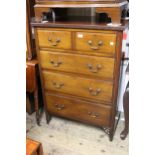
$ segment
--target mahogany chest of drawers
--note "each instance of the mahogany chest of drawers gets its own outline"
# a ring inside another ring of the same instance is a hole
[[[98,28],[91,28],[87,29],[83,28],[65,27],[64,25],[58,28],[57,25],[51,26],[47,24],[38,24],[32,23],[35,28],[35,34],[39,64],[42,86],[46,115],[47,122],[51,121],[49,116],[54,115],[98,126],[103,128],[112,140],[114,134],[116,121],[115,118],[117,111],[117,101],[119,80],[121,57],[122,33],[124,29]]]

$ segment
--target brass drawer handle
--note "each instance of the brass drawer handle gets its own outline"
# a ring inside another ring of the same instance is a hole
[[[52,82],[54,87],[58,89],[59,89],[63,86],[65,85],[62,83],[59,84],[55,82]]]
[[[97,96],[101,91],[101,89],[99,88],[95,90],[92,89],[94,88],[89,87],[89,93],[93,96]]]
[[[97,64],[96,68],[94,69],[92,64],[87,64],[88,69],[93,73],[97,73],[102,67],[100,64]]]
[[[98,41],[97,46],[93,46],[93,41],[92,40],[88,40],[88,44],[89,44],[91,49],[95,50],[99,50],[99,47],[103,45],[103,41],[99,40],[101,41]]]
[[[50,62],[54,67],[58,67],[63,63],[61,61],[55,62],[53,61],[55,60],[51,60]]]
[[[59,109],[59,111],[64,109],[66,107],[62,104],[57,104],[53,105],[55,106],[58,111]]]
[[[55,42],[54,43],[50,37],[48,37],[48,42],[53,46],[57,46],[58,44],[59,42],[60,44],[61,39],[60,38],[56,38]]]
[[[93,112],[88,112],[88,115],[93,118],[98,118],[99,117],[99,113]]]
[[[99,50],[99,47],[93,46],[89,47],[94,50]]]
[[[103,45],[103,41],[99,40],[101,41],[98,41],[98,46],[102,46]]]

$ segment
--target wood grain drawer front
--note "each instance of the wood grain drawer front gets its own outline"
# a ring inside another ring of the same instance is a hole
[[[81,32],[76,32],[75,41],[75,46],[76,50],[85,51],[91,51],[91,53],[97,52],[102,53],[107,53],[113,55],[114,55],[115,51],[116,39],[116,34],[97,33]]]
[[[65,31],[48,30],[39,30],[41,29],[37,30],[38,38],[38,43],[40,47],[44,47],[56,49],[71,49],[71,32]]]
[[[40,57],[41,67],[47,69],[51,69],[61,71],[65,71],[75,73],[79,73],[88,75],[92,75],[98,77],[103,77],[112,79],[113,77],[114,63],[114,59],[112,58],[99,57],[95,57],[83,55],[69,54],[65,54],[54,52],[40,51]]]
[[[85,102],[81,100],[75,100],[70,98],[57,96],[53,95],[46,94],[45,97],[46,98],[47,110],[51,113],[60,116],[68,118],[77,120],[96,125],[101,126],[106,125],[104,126],[109,126],[110,119],[111,107],[107,106],[100,105],[95,105],[88,103],[90,102]]]
[[[98,80],[81,77],[79,77],[71,75],[64,74],[51,72],[45,71],[43,71],[43,76],[45,89],[48,90],[52,90],[60,92],[78,96],[85,97],[91,99],[93,99],[103,101],[111,102],[112,98],[112,92],[113,84],[109,82],[105,82]]]

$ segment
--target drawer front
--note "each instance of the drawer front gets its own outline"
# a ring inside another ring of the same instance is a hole
[[[112,79],[113,77],[114,64],[114,60],[113,58],[95,57],[83,55],[71,54],[66,54],[54,52],[40,51],[40,57],[41,67],[47,69],[51,69],[61,71],[65,71],[69,72],[78,73],[95,76],[104,78],[103,77]]]
[[[88,51],[92,53],[98,52],[99,53],[106,53],[112,55],[114,55],[115,51],[116,39],[116,34],[108,34],[104,33],[106,34],[101,33],[81,32],[76,32],[75,43],[75,49],[77,50]]]
[[[48,30],[43,30],[39,29],[37,31],[38,37],[38,41],[39,47],[44,47],[56,49],[71,49],[71,32],[65,31]]]
[[[107,106],[91,104],[89,102],[85,102],[81,100],[76,100],[66,97],[62,97],[49,94],[44,93],[46,94],[45,95],[47,107],[48,112],[49,112],[56,115],[69,118],[72,119],[82,121],[87,123],[94,124],[99,126],[106,125],[104,126],[109,126],[110,119],[111,107]]]
[[[111,102],[112,98],[112,92],[113,84],[110,82],[105,82],[98,80],[81,77],[79,77],[71,75],[64,74],[51,72],[47,71],[43,71],[44,86],[46,90],[52,90],[60,92],[78,96],[85,97],[89,99],[93,99],[103,101]]]

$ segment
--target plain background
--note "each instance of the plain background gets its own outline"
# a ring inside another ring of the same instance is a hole
[[[0,155],[26,155],[26,150],[25,146],[26,138],[26,92],[25,94],[26,86],[26,16],[26,0],[6,0],[0,2],[0,73],[0,143]],[[148,1],[132,0],[129,5],[130,11],[130,31],[129,35],[130,45],[130,61],[130,76],[129,74],[130,82],[130,126],[129,141],[130,141],[129,148],[130,148],[129,155],[151,155],[155,154],[154,144],[155,134],[155,84],[155,36],[154,9],[154,1],[152,0]]]

